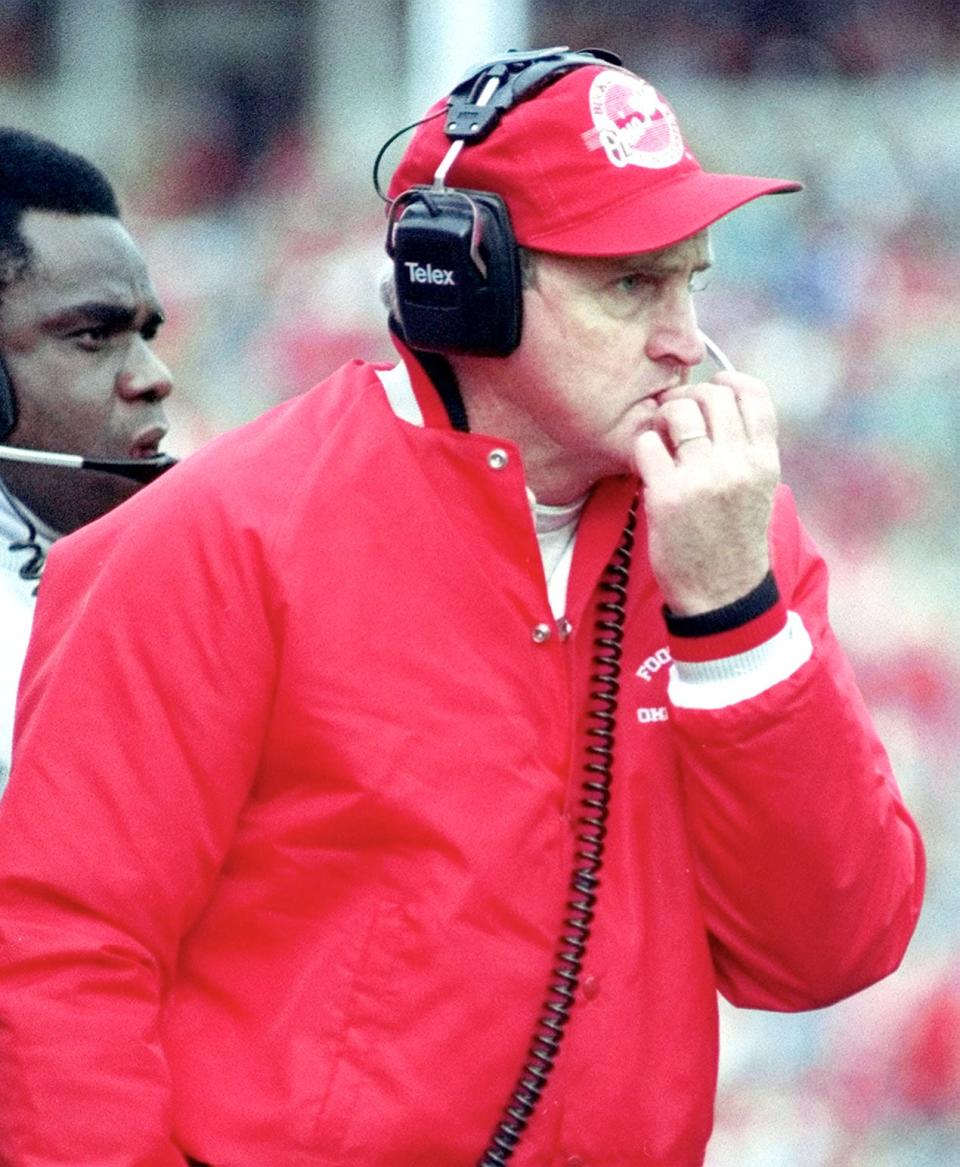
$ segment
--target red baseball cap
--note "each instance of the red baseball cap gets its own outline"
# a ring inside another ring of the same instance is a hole
[[[598,256],[634,254],[668,247],[695,234],[734,209],[762,195],[800,190],[801,183],[771,178],[705,172],[684,142],[677,118],[665,99],[646,81],[621,67],[580,66],[532,97],[513,106],[484,140],[464,146],[446,174],[446,185],[497,193],[508,207],[517,242],[530,248],[562,255]],[[393,175],[388,193],[391,200],[414,185],[430,185],[452,142],[444,132],[445,118],[437,115],[419,126]],[[446,96],[432,107],[428,115],[446,109]]]

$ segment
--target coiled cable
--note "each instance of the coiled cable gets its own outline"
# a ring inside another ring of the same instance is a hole
[[[568,902],[554,970],[524,1066],[490,1142],[476,1167],[501,1167],[510,1160],[532,1116],[550,1077],[573,1006],[597,901],[611,792],[616,716],[628,582],[632,558],[638,499],[634,499],[618,548],[604,572],[599,585],[603,597],[597,603],[595,650],[589,697],[585,770],[575,855]]]

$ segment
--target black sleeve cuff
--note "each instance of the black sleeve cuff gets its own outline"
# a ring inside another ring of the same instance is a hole
[[[757,586],[746,595],[731,603],[715,610],[690,616],[679,616],[674,614],[664,605],[663,612],[668,630],[671,635],[683,638],[700,637],[728,631],[743,626],[771,609],[778,603],[780,596],[775,579],[771,570]]]

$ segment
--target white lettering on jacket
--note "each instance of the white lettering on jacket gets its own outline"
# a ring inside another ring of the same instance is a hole
[[[637,710],[637,718],[640,723],[645,724],[656,722],[666,722],[668,719],[668,711],[666,707],[639,707]]]
[[[671,657],[667,647],[663,647],[645,659],[636,671],[636,675],[642,678],[645,682],[649,682],[655,673],[671,662]]]
[[[404,265],[407,269],[410,281],[419,284],[428,283],[440,285],[455,285],[454,271],[445,269],[435,268],[429,263],[425,266],[409,261],[405,261]]]

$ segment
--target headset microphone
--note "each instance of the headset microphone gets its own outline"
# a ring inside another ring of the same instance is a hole
[[[24,462],[65,468],[97,471],[122,476],[145,484],[150,482],[177,463],[177,459],[167,454],[138,458],[105,459],[71,454],[36,450],[0,445],[0,460]]]
[[[164,453],[142,458],[125,458],[109,459],[23,448],[0,444],[0,460],[24,462],[66,468],[91,470],[114,474],[146,484],[176,464],[176,459]],[[17,403],[6,367],[0,358],[0,442],[10,434],[16,425],[18,414]]]

